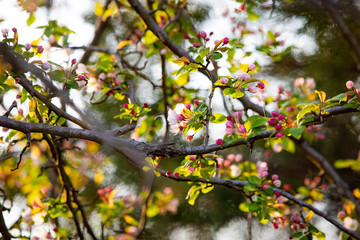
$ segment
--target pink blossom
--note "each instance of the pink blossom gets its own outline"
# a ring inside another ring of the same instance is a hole
[[[217,139],[216,142],[217,145],[222,145],[223,144],[223,140],[221,139]]]
[[[235,154],[229,154],[227,157],[228,160],[233,161],[234,161],[235,157]]]
[[[265,88],[265,84],[263,82],[259,82],[257,85],[258,88],[260,89],[264,89]]]
[[[281,180],[274,180],[273,183],[276,187],[280,187],[281,185]]]
[[[277,174],[273,174],[272,176],[272,180],[277,180],[278,179],[278,175]]]
[[[340,218],[345,218],[346,217],[346,213],[343,211],[339,211],[341,212],[338,212],[337,216]]]
[[[247,73],[243,73],[237,77],[239,78],[238,79],[242,80],[247,81],[251,79],[251,76]]]
[[[32,45],[28,43],[26,43],[25,46],[25,50],[28,51],[31,49]]]
[[[184,118],[185,117],[181,114],[180,113],[177,117],[178,122],[179,121],[182,121]]]
[[[225,124],[226,128],[232,128],[233,127],[233,123],[231,121],[227,121]]]
[[[240,162],[243,158],[242,154],[236,154],[235,157],[235,162]]]
[[[191,37],[187,34],[185,34],[184,37],[184,39],[189,39]]]
[[[349,80],[349,81],[346,82],[346,87],[350,90],[352,90],[354,86],[354,82]]]
[[[199,105],[199,101],[196,99],[193,101],[195,105]]]
[[[358,221],[355,219],[353,219],[349,217],[345,217],[344,220],[344,227],[350,229],[348,230],[356,231],[358,228]]]
[[[281,138],[285,135],[281,132],[277,132],[279,133],[276,133],[275,137],[280,138]]]
[[[240,133],[246,133],[246,129],[244,125],[242,124],[240,124],[239,129],[238,129]]]
[[[256,69],[256,65],[252,63],[253,64],[249,64],[248,69],[250,71],[252,71]]]
[[[316,87],[316,84],[314,79],[312,78],[306,78],[305,83],[306,87],[312,89]]]
[[[186,108],[190,110],[191,108],[191,104],[189,103],[188,102],[185,106]]]
[[[75,58],[71,60],[72,65],[73,64],[76,64],[77,60]]]
[[[179,173],[177,172],[175,172],[174,175],[175,178],[178,178],[179,177]]]
[[[304,78],[297,78],[294,83],[294,86],[298,88],[300,88],[305,82]]]
[[[248,89],[251,93],[256,93],[257,91],[255,86],[249,86]]]
[[[225,37],[223,41],[224,44],[228,44],[229,42],[229,38]]]
[[[220,80],[221,84],[227,84],[229,80],[227,77],[222,77]]]
[[[191,155],[189,158],[190,161],[192,161],[196,160],[196,156]]]
[[[277,124],[278,122],[279,121],[275,118],[273,117],[271,118],[270,119],[268,122],[270,126],[271,124],[273,126]]]
[[[282,114],[280,114],[278,118],[280,121],[284,121],[285,119],[284,115]]]
[[[226,128],[226,130],[225,130],[227,135],[233,135],[234,131],[232,128]]]
[[[231,177],[236,177],[240,176],[241,172],[241,169],[236,165],[231,165],[230,168],[230,173]]]
[[[280,131],[282,128],[283,127],[279,124],[278,123],[275,127],[276,131]]]
[[[41,46],[38,46],[37,51],[37,53],[42,53],[44,50],[45,49]]]
[[[193,173],[195,169],[194,167],[188,167],[188,171],[191,173]]]
[[[206,38],[207,34],[205,31],[201,31],[196,35],[201,38]]]
[[[193,47],[198,48],[200,47],[200,44],[198,42],[194,42],[193,45]]]
[[[242,112],[240,111],[238,111],[234,113],[234,117],[240,119],[242,118]]]
[[[264,185],[263,188],[264,190],[268,190],[270,186],[268,185]]]

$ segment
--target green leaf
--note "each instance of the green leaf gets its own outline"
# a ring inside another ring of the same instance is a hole
[[[240,98],[244,96],[244,93],[242,91],[238,90],[236,90],[234,94],[233,92],[230,96],[234,99]]]
[[[306,127],[307,126],[301,125],[303,126],[294,127],[290,128],[289,131],[289,132],[294,138],[299,139],[300,139],[301,136],[304,131],[305,131]]]
[[[202,59],[203,58],[209,53],[209,48],[204,48],[199,51],[199,55]]]
[[[297,123],[300,124],[300,122],[301,118],[302,118],[307,114],[313,112],[311,111],[315,111],[319,109],[319,106],[318,106],[314,104],[309,104],[302,108],[302,110],[298,113],[297,118]]]
[[[252,192],[257,190],[257,186],[255,186],[250,184],[246,184],[244,187],[244,191],[247,192]]]
[[[287,137],[283,138],[281,140],[284,147],[284,151],[285,150],[291,153],[295,153],[296,149],[295,143],[290,139]]]
[[[291,234],[292,238],[292,239],[301,238],[299,237],[303,236],[303,232],[297,232],[293,234]]]
[[[215,52],[211,54],[211,57],[216,60],[222,58],[222,54],[218,52]]]
[[[67,87],[71,89],[78,89],[79,87],[78,83],[75,81],[68,81],[66,84]]]
[[[218,113],[211,115],[210,120],[211,123],[222,123],[226,121],[227,119],[225,115]]]
[[[195,203],[196,198],[199,196],[200,192],[201,191],[199,191],[201,187],[195,185],[193,186],[189,189],[189,190],[188,194],[186,198],[188,199],[188,203],[191,205],[194,205]]]
[[[249,207],[249,211],[252,212],[257,212],[261,210],[261,206],[260,208],[259,204],[255,203],[250,203]]]
[[[260,185],[261,184],[261,180],[256,176],[254,175],[250,175],[249,178],[249,183],[256,186],[256,185]]]
[[[63,81],[65,78],[65,73],[61,70],[54,70],[56,71],[49,72],[49,75],[52,80],[60,82],[64,82]]]
[[[357,108],[358,106],[358,104],[356,103],[347,103],[342,106],[345,108]]]
[[[340,102],[343,101],[347,101],[347,97],[346,93],[342,93],[330,99],[330,101]]]
[[[309,229],[309,230],[312,234],[314,236],[318,239],[321,240],[326,240],[325,234],[317,229],[315,226],[310,223],[308,223]]]
[[[235,93],[236,90],[233,88],[225,88],[223,91],[224,95],[229,95]]]
[[[35,13],[30,13],[30,14],[26,22],[27,26],[30,26],[36,19],[35,15],[33,14]]]

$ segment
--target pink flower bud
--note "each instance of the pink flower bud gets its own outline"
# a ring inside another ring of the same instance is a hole
[[[249,92],[254,93],[258,92],[257,91],[255,86],[249,86],[248,88]]]
[[[247,81],[251,79],[251,76],[247,73],[242,73],[238,78],[241,80]]]
[[[185,117],[181,114],[180,113],[177,117],[178,122],[179,121],[182,121],[184,118]]]
[[[38,46],[37,51],[37,53],[42,53],[44,50],[45,49],[41,46]]]
[[[76,64],[77,60],[75,58],[71,60],[72,65],[73,64]]]
[[[175,172],[174,175],[175,178],[178,178],[179,177],[179,173],[177,172]]]
[[[276,229],[280,228],[279,227],[277,223],[275,221],[273,224],[273,228]]]
[[[244,125],[242,124],[240,124],[239,129],[238,129],[240,133],[246,133],[246,129]]]
[[[264,190],[268,190],[269,189],[269,185],[264,185],[263,188]]]
[[[272,176],[272,180],[277,180],[278,179],[278,175],[277,174],[273,174]]]
[[[190,110],[191,108],[191,104],[189,103],[185,105],[186,108]]]
[[[12,30],[15,34],[17,32],[17,28],[13,27],[15,28],[12,28]]]
[[[285,184],[284,187],[285,192],[286,191],[290,191],[291,189],[291,185],[289,184]]]
[[[98,189],[97,191],[98,195],[102,196],[103,194],[104,196],[105,192],[103,189]]]
[[[265,84],[263,82],[259,82],[257,85],[258,88],[260,89],[264,89],[265,88]]]
[[[280,138],[284,137],[284,134],[281,132],[277,132],[279,133],[276,133],[275,137]]]
[[[23,114],[23,109],[21,108],[18,109],[18,114],[22,116]]]
[[[196,156],[193,156],[193,155],[189,157],[190,162],[191,161],[195,161],[196,160]]]
[[[226,116],[227,120],[231,121],[232,120],[232,116],[227,116],[227,118]]]
[[[228,44],[229,42],[229,38],[225,37],[223,41],[224,44]]]
[[[192,173],[195,171],[194,167],[189,167],[188,170],[191,174]]]
[[[234,131],[232,128],[226,128],[226,130],[225,130],[227,135],[233,135]]]
[[[246,7],[245,3],[244,3],[240,5],[240,9],[238,9],[242,12],[245,11]]]
[[[29,51],[31,49],[32,45],[28,43],[26,43],[25,46],[24,46],[26,51]]]
[[[354,85],[353,81],[348,81],[346,82],[346,86],[349,90],[353,89]]]
[[[196,35],[201,38],[206,38],[207,34],[205,31],[201,31]]]
[[[216,142],[217,145],[222,145],[223,144],[223,140],[221,139],[217,139]]]
[[[148,108],[150,106],[146,103],[144,103],[143,106],[144,108]]]
[[[227,121],[225,124],[226,128],[232,128],[233,127],[233,123],[231,121]]]
[[[221,84],[227,84],[229,80],[227,77],[222,77],[220,80]]]
[[[273,117],[271,118],[270,119],[268,122],[270,126],[271,124],[273,126],[277,124],[278,122],[279,121],[275,118]]]
[[[193,135],[188,135],[186,138],[187,141],[191,142],[193,139]]]
[[[193,45],[193,47],[198,48],[200,47],[200,44],[198,42],[194,42]]]
[[[261,174],[262,177],[267,177],[268,176],[268,172],[267,171],[263,171]]]
[[[238,111],[234,113],[234,117],[240,119],[242,118],[242,112],[240,111]]]
[[[283,127],[279,124],[278,123],[275,127],[276,131],[280,131],[282,128]]]
[[[184,39],[189,39],[191,37],[187,34],[185,34],[184,37]]]
[[[166,171],[166,176],[169,177],[171,176],[171,172],[170,171]]]
[[[274,111],[270,114],[274,117],[277,117],[279,115],[278,112]]]
[[[124,104],[123,107],[127,109],[128,108],[128,104]]]
[[[78,75],[78,79],[81,80],[85,80],[87,78],[83,75]]]
[[[104,81],[106,77],[107,76],[103,73],[100,73],[99,75],[99,79],[100,81]]]
[[[339,211],[337,215],[339,218],[345,218],[346,217],[346,213],[343,211]]]
[[[278,118],[280,121],[284,121],[285,119],[284,115],[282,114],[280,114]]]
[[[282,220],[280,221],[285,222],[287,218],[285,217],[287,216],[283,216],[279,218]]]
[[[252,63],[253,64],[249,64],[248,69],[250,71],[252,71],[256,69],[256,65]]]
[[[274,180],[273,183],[276,187],[280,187],[281,185],[281,180]]]
[[[199,101],[196,99],[193,101],[195,105],[199,105]]]

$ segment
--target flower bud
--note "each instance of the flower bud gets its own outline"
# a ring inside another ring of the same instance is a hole
[[[26,51],[29,51],[31,49],[32,45],[28,43],[27,42],[24,46]]]
[[[190,110],[191,108],[191,104],[189,103],[185,105],[186,108]]]
[[[184,39],[189,39],[191,37],[187,34],[185,34],[184,37]]]
[[[252,71],[256,69],[256,65],[252,63],[253,64],[249,64],[248,69],[250,71]]]
[[[282,128],[283,127],[279,124],[278,123],[275,127],[276,131],[280,131]]]
[[[229,38],[225,37],[223,41],[224,44],[228,44],[229,42]]]
[[[12,28],[12,30],[15,34],[17,32],[17,28],[13,27],[15,28]]]
[[[41,66],[44,71],[45,69],[45,71],[50,69],[50,64],[47,62],[43,62],[42,66]]]
[[[76,64],[77,60],[75,58],[71,60],[72,65],[73,64]]]
[[[223,140],[221,139],[217,139],[216,142],[217,145],[222,145],[223,144]]]
[[[234,113],[234,117],[240,119],[242,118],[242,112],[240,111],[238,111]]]
[[[264,185],[263,188],[264,190],[268,190],[269,189],[269,185]]]
[[[260,89],[264,89],[265,88],[265,84],[263,82],[259,82],[257,85],[258,88]]]
[[[201,38],[206,38],[207,34],[205,31],[201,31],[196,35]]]
[[[193,101],[195,105],[199,105],[199,101],[196,99]]]
[[[144,108],[148,108],[150,106],[146,103],[144,103],[143,106]]]
[[[193,45],[193,47],[198,48],[200,47],[200,44],[198,42],[194,42]]]
[[[179,177],[179,173],[177,172],[175,172],[174,175],[175,178],[178,178]]]
[[[227,77],[222,77],[220,80],[221,84],[227,84],[229,80]]]
[[[354,86],[354,85],[353,81],[347,81],[346,83],[346,87],[350,90],[352,90]]]
[[[284,137],[284,134],[281,132],[277,132],[279,133],[276,133],[275,137],[280,138]]]
[[[44,50],[45,49],[41,46],[38,46],[37,51],[37,53],[42,53]]]
[[[191,161],[195,161],[196,160],[196,156],[193,156],[193,155],[189,157],[190,162]]]
[[[273,174],[272,176],[272,180],[277,180],[278,179],[278,175],[277,174]]]

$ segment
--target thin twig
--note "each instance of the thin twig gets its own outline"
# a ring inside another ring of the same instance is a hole
[[[14,171],[18,169],[22,159],[23,154],[24,154],[28,147],[29,148],[31,144],[31,136],[30,132],[26,132],[27,142],[25,146],[20,153],[19,160],[18,159],[17,164],[15,168],[11,169],[11,171]]]
[[[168,139],[169,130],[168,113],[167,111],[169,106],[167,98],[167,90],[166,81],[167,77],[166,68],[166,61],[165,56],[161,54],[160,56],[161,58],[161,63],[162,81],[163,100],[164,104],[164,114],[166,125],[165,133],[163,141],[165,143],[167,143]]]

